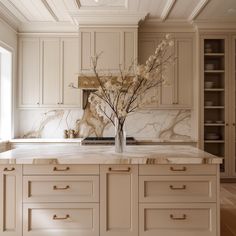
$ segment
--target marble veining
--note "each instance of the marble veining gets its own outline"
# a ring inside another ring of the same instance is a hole
[[[78,109],[68,110],[63,109],[49,110],[20,110],[19,137],[26,138],[63,138],[63,131],[66,129],[74,129],[79,137],[95,136],[99,137],[106,136],[114,136],[114,127],[106,120],[98,115],[88,104],[85,110]],[[127,136],[132,136],[138,139],[155,139],[171,141],[176,140],[188,141],[194,139],[192,132],[191,121],[191,110],[154,110],[148,109],[146,110],[140,110],[130,115],[127,119],[125,128]]]
[[[5,163],[14,164],[221,164],[222,159],[194,147],[182,145],[168,145],[148,146],[136,145],[134,146],[127,146],[124,153],[119,154],[114,152],[114,146],[72,146],[69,148],[65,146],[56,146],[58,147],[48,146],[43,148],[39,147],[14,149],[6,152],[0,153],[0,164],[7,164]]]

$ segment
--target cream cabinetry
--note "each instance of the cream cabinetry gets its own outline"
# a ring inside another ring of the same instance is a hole
[[[221,174],[222,178],[232,178],[236,176],[235,153],[235,75],[235,36],[230,33],[210,33],[204,32],[200,34],[201,42],[201,74],[202,78],[201,83],[201,92],[200,90],[201,98],[201,146],[204,150],[213,154],[224,158],[223,164],[221,166]]]
[[[0,165],[0,207],[1,211],[0,218],[0,235],[5,236],[18,236],[22,235],[22,165]]]
[[[79,69],[79,42],[78,37],[47,37],[43,38],[39,37],[23,37],[18,41],[20,42],[19,71],[20,82],[19,83],[19,88],[20,102],[19,107],[80,107],[80,91],[68,87],[70,83],[76,80],[76,75]]]
[[[87,236],[153,236],[160,235],[169,236],[173,235],[190,236],[219,236],[219,170],[218,165],[194,164],[181,165],[173,164],[148,165],[136,164],[120,164],[102,165],[95,164],[33,165],[25,164],[23,165],[0,165],[0,172],[1,189],[0,198],[0,235],[7,236],[76,236],[80,235]]]
[[[164,165],[165,168],[159,172],[160,166],[139,165],[139,236],[151,236],[162,235],[167,236],[174,235],[189,236],[202,235],[206,236],[215,235],[220,235],[219,227],[216,226],[220,223],[217,218],[217,207],[218,207],[217,203],[219,196],[219,186],[217,180],[218,173],[217,166],[212,165],[208,170],[204,168],[204,165]],[[150,172],[148,170],[150,166]]]
[[[97,69],[101,71],[108,71],[114,73],[119,73],[120,69],[128,69],[137,58],[137,28],[128,28],[124,30],[124,28],[87,28],[85,27],[80,29],[80,65],[80,72],[87,74],[93,73],[91,61],[91,57],[95,55],[100,55],[98,62]]]
[[[74,236],[80,235],[89,236],[99,236],[99,165],[49,165],[29,166],[25,165],[23,171],[23,181],[24,185],[23,190],[23,235],[30,236],[55,236],[53,235]]]
[[[138,236],[138,165],[102,165],[100,168],[100,210],[100,235],[107,236],[118,236],[122,235],[127,236]]]
[[[192,83],[193,85],[194,69],[194,36],[191,34],[176,34],[178,33],[172,35],[175,45],[173,50],[169,52],[170,56],[172,54],[175,59],[174,65],[169,65],[167,70],[164,75],[167,79],[167,83],[162,85],[158,88],[151,91],[151,96],[153,96],[153,100],[150,105],[147,105],[147,107],[166,108],[183,108],[190,109],[192,108],[193,92]],[[164,35],[160,34],[141,33],[139,39],[139,63],[145,63],[149,56],[155,52],[155,49],[160,42]]]

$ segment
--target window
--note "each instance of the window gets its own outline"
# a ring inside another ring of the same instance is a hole
[[[4,48],[0,46],[0,139],[3,140],[8,140],[11,138],[12,130],[12,53]]]

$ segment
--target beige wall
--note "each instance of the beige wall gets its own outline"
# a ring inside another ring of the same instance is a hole
[[[15,127],[17,127],[17,121],[16,117],[17,117],[16,111],[16,107],[17,91],[17,48],[17,35],[16,31],[12,28],[5,22],[0,18],[0,46],[12,51],[13,57],[13,121],[14,121],[13,125],[13,132],[17,132],[16,131],[14,128]],[[13,134],[12,134],[13,136],[15,135]]]

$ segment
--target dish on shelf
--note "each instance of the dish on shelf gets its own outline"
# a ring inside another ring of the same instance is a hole
[[[215,67],[214,64],[205,64],[205,69],[208,70],[214,70]]]
[[[214,122],[211,120],[206,120],[205,123],[210,124]]]
[[[206,140],[219,140],[220,139],[220,135],[216,133],[207,133],[205,136]]]
[[[213,104],[213,101],[205,101],[205,106],[213,106],[214,102]]]
[[[223,124],[225,122],[221,120],[217,120],[216,123],[219,124]]]
[[[205,87],[206,88],[213,88],[214,82],[211,81],[207,81],[204,83]]]

